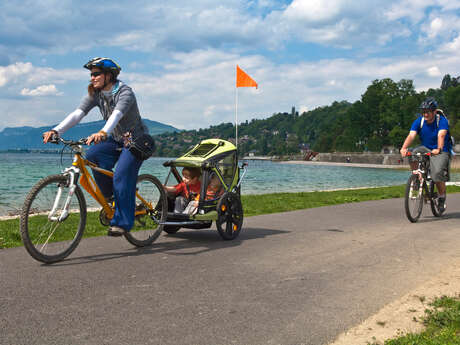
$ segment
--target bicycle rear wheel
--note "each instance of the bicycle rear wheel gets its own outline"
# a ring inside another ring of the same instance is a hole
[[[125,238],[132,244],[138,247],[148,246],[154,242],[163,230],[161,223],[166,221],[167,213],[167,203],[166,194],[160,181],[154,176],[147,174],[143,174],[138,177],[136,187],[137,191],[136,200],[136,213],[134,226],[130,231],[125,233]]]
[[[66,257],[71,254],[78,244],[82,237],[86,222],[86,202],[83,194],[79,186],[76,186],[75,192],[71,197],[68,209],[69,213],[66,217],[64,210],[64,205],[70,191],[68,177],[63,175],[52,175],[42,179],[34,186],[26,197],[22,210],[20,221],[20,229],[22,240],[26,249],[31,256],[37,260],[46,263],[51,263],[63,260]]]
[[[422,212],[424,196],[424,188],[423,184],[419,179],[418,175],[412,174],[409,178],[407,182],[405,193],[405,209],[407,217],[412,223],[417,222]]]
[[[429,189],[430,193],[430,202],[431,208],[433,215],[437,217],[441,217],[445,210],[445,209],[440,210],[438,203],[438,193],[436,185],[433,181],[430,181]]]

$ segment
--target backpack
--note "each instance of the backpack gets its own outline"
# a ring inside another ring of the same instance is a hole
[[[450,145],[450,151],[451,155],[455,155],[453,148],[455,144],[455,140],[453,136],[450,135],[450,130],[448,130],[447,133],[448,141]],[[443,110],[439,109],[437,109],[436,112],[436,124],[438,129],[439,127],[440,116],[443,116],[447,121],[449,123],[447,116],[444,114]],[[422,129],[424,122],[424,118],[422,115],[420,126],[420,130]]]

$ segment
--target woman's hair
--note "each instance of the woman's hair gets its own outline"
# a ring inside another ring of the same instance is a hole
[[[92,96],[96,93],[94,92],[96,91],[93,85],[92,84],[91,82],[88,86],[88,92],[89,96],[93,97]]]
[[[201,175],[201,170],[200,168],[192,167],[184,167],[182,171],[182,175],[184,172],[184,171],[188,171],[190,178],[200,177]]]

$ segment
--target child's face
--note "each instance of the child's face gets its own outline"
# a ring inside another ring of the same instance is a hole
[[[189,172],[186,170],[184,171],[183,172],[183,180],[186,185],[194,184],[197,183],[198,179],[198,177],[191,177]]]
[[[220,181],[215,175],[211,180],[209,184],[209,188],[211,188],[213,190],[218,190],[220,187]]]

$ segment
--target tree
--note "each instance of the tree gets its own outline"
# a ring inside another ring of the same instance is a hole
[[[398,148],[402,147],[402,145],[408,133],[408,129],[404,129],[399,126],[395,126],[390,132],[389,134],[390,144],[395,147]]]
[[[449,116],[449,121],[451,126],[455,126],[457,122],[457,120],[460,116],[460,86],[455,86],[457,87],[450,87],[445,93],[444,97],[446,108],[447,113]]]
[[[450,87],[452,83],[452,79],[450,75],[451,74],[446,74],[443,78],[441,83],[441,87],[440,88],[445,91]]]

